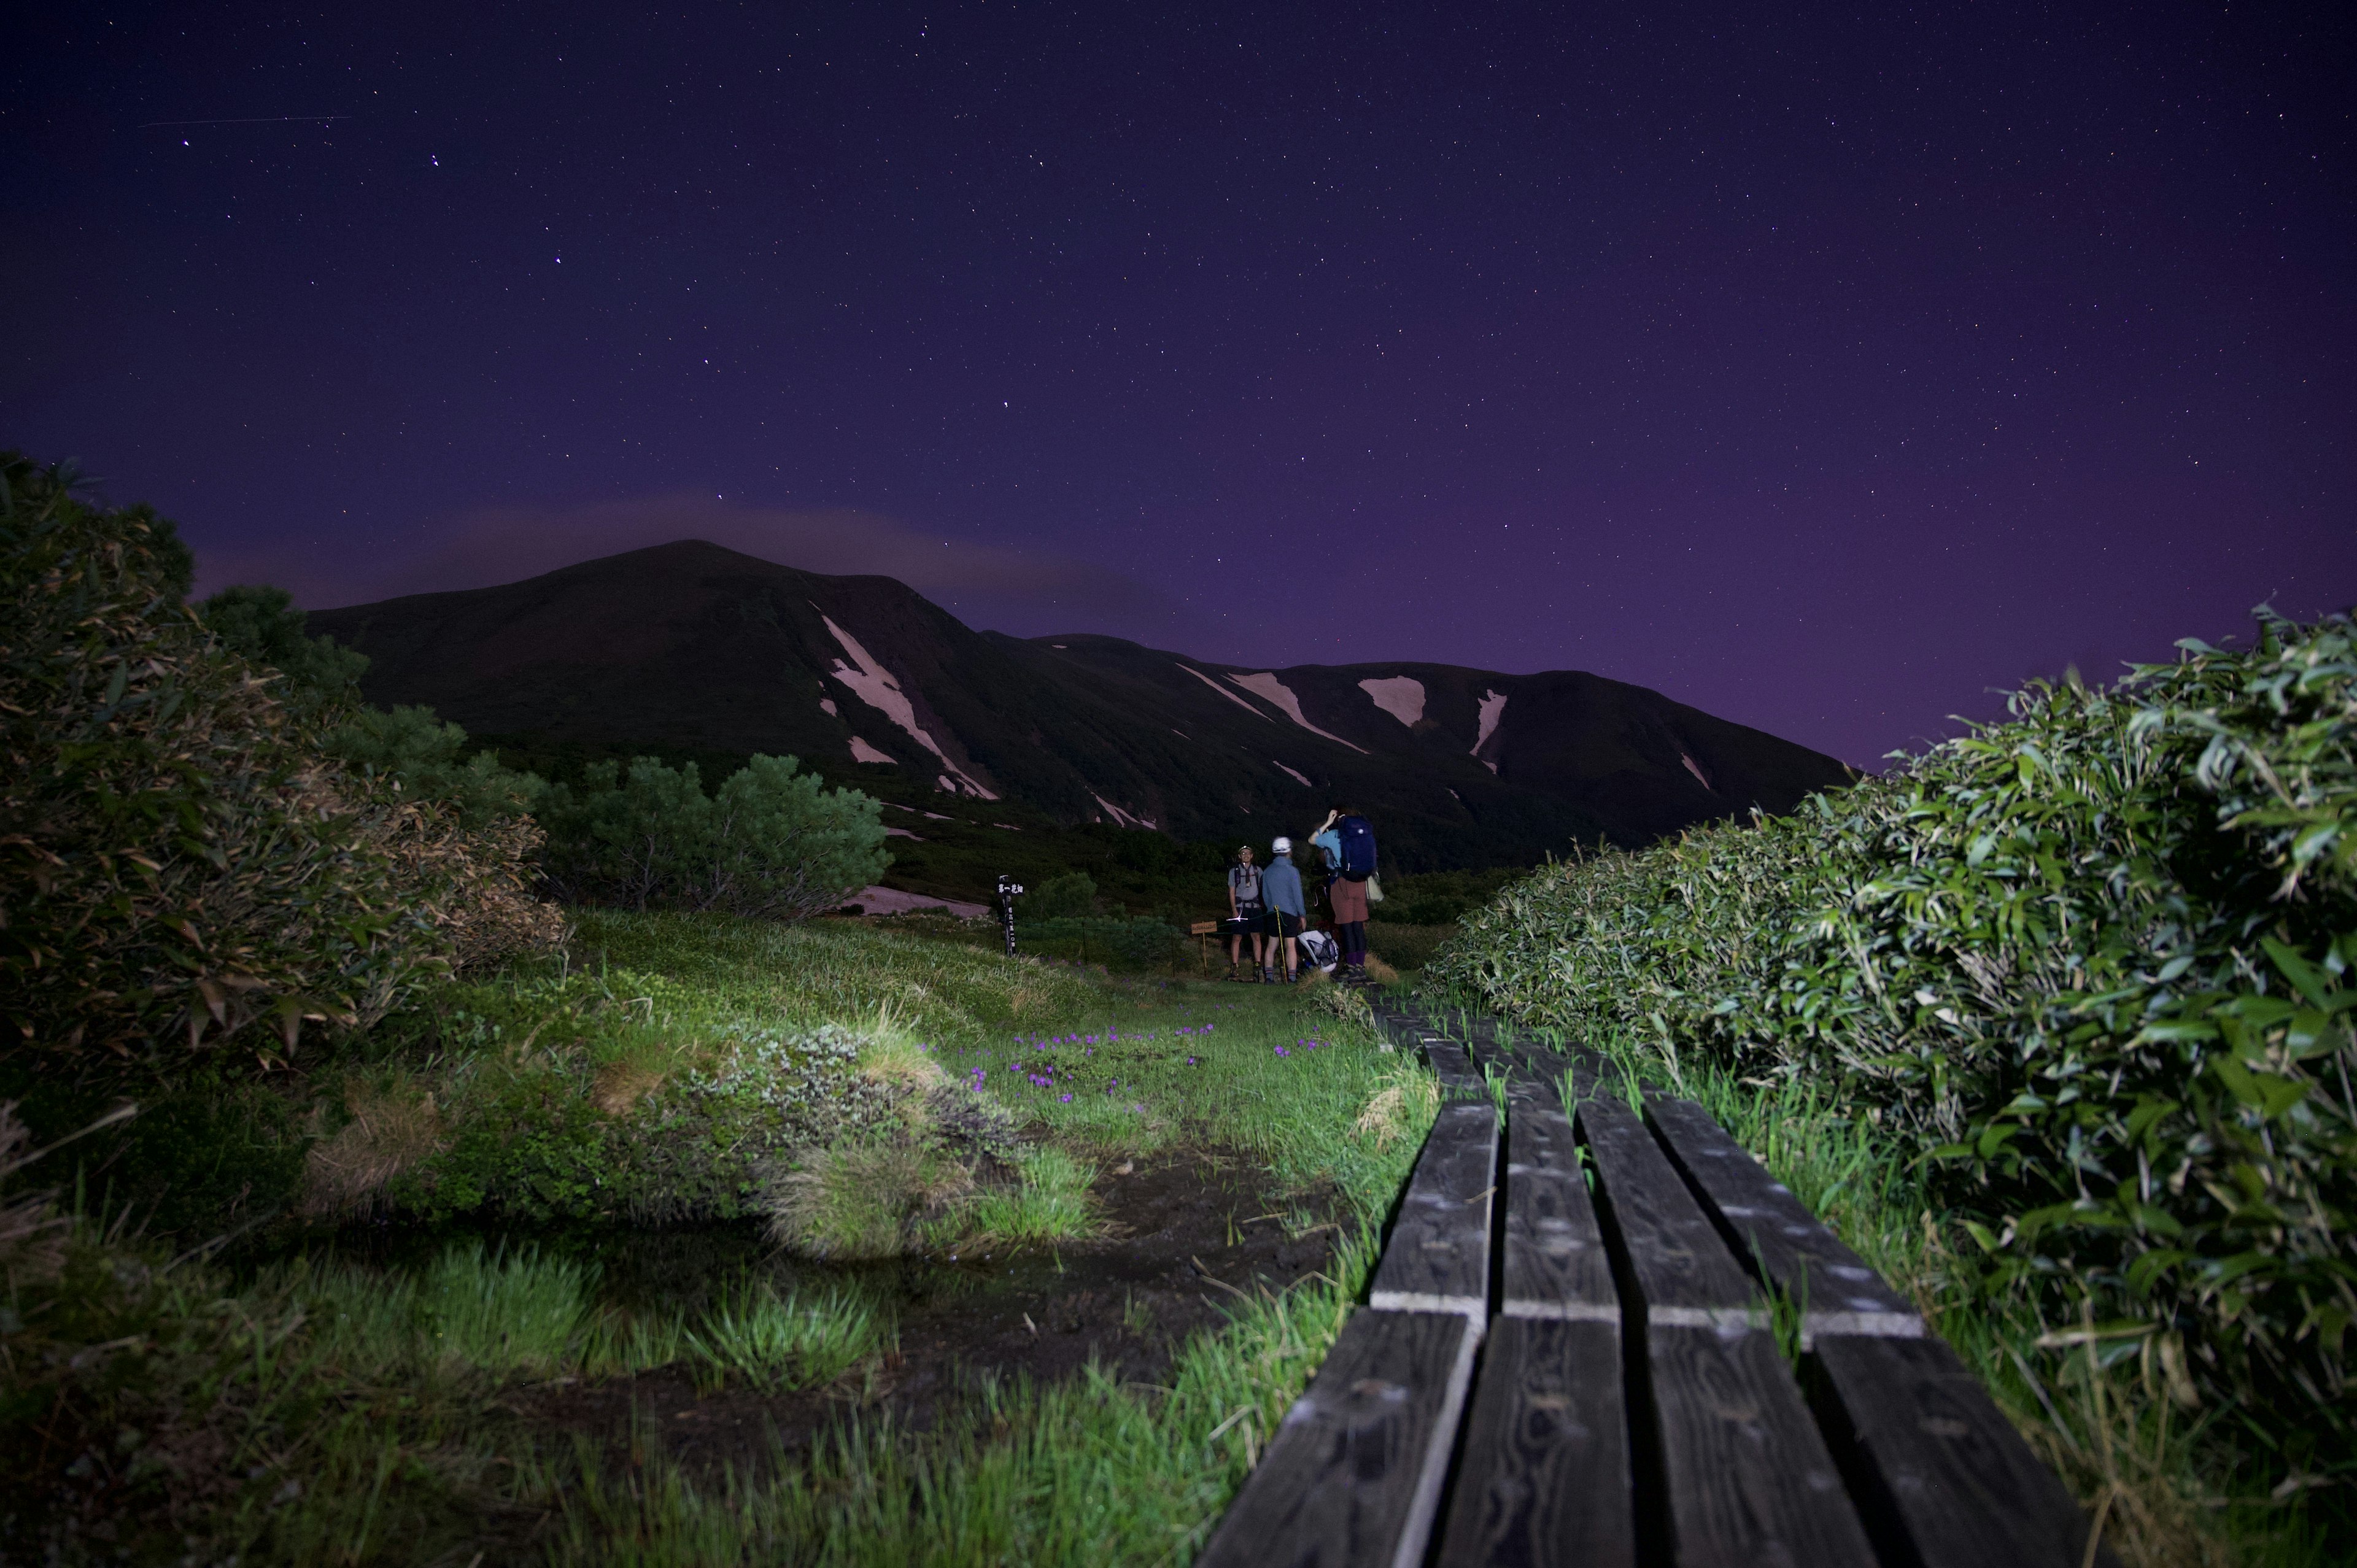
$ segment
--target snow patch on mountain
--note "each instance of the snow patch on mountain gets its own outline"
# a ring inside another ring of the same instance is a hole
[[[836,660],[832,674],[870,706],[884,714],[901,729],[941,759],[946,771],[939,779],[942,788],[948,793],[966,792],[985,800],[996,800],[998,797],[974,779],[948,757],[941,745],[917,722],[912,703],[897,681],[851,635],[822,612],[822,621],[843,647],[852,661]]]
[[[1696,761],[1691,756],[1681,751],[1681,761],[1685,768],[1706,789],[1716,792],[1709,779]]]
[[[1358,684],[1377,706],[1411,728],[1422,719],[1426,693],[1422,682],[1415,678],[1401,677],[1362,679]]]
[[[1280,762],[1274,762],[1275,766],[1294,779],[1306,788],[1314,788],[1311,780],[1307,777],[1297,770]]]
[[[1366,755],[1365,749],[1313,725],[1305,717],[1297,696],[1278,680],[1274,672],[1260,672],[1249,675],[1229,674],[1228,679],[1234,683],[1265,698],[1288,714],[1298,726]]]
[[[1478,735],[1471,753],[1494,774],[1498,771],[1495,761],[1479,755],[1495,733],[1508,700],[1508,695],[1489,689],[1480,703]]]
[[[895,836],[907,838],[920,843],[924,842],[923,838],[910,830],[898,827],[888,827],[885,831],[888,837]]]
[[[915,894],[877,886],[872,886],[862,889],[846,901],[846,905],[856,905],[867,915],[883,915],[905,913],[916,910],[940,909],[963,918],[980,918],[991,912],[986,905]]]
[[[832,699],[823,698],[819,703],[822,711],[832,717],[839,716],[837,706]]]
[[[1220,685],[1210,677],[1189,666],[1179,662],[1177,666],[1197,679],[1225,698],[1266,722],[1274,722],[1268,715]]]
[[[897,760],[855,735],[851,739],[850,746],[855,761],[866,763],[877,763],[895,764]]]

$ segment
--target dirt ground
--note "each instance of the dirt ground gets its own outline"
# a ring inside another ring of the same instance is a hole
[[[883,1364],[824,1390],[769,1396],[737,1385],[702,1395],[679,1369],[512,1391],[502,1402],[535,1427],[583,1433],[629,1453],[635,1426],[659,1433],[662,1447],[694,1474],[762,1469],[778,1451],[800,1452],[835,1423],[856,1413],[920,1430],[970,1397],[980,1379],[1049,1382],[1073,1374],[1093,1359],[1120,1380],[1155,1385],[1164,1380],[1175,1348],[1195,1331],[1218,1326],[1242,1294],[1288,1285],[1326,1265],[1339,1236],[1339,1209],[1330,1193],[1278,1200],[1251,1161],[1214,1151],[1172,1150],[1111,1169],[1096,1186],[1105,1235],[1042,1251],[909,1262],[870,1268],[864,1283],[894,1303],[899,1343]],[[1310,1229],[1289,1229],[1306,1216]]]

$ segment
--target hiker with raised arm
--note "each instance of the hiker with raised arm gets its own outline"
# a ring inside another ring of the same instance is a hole
[[[1273,860],[1262,875],[1262,895],[1268,910],[1269,953],[1261,973],[1265,983],[1277,981],[1272,971],[1281,956],[1284,983],[1293,983],[1298,976],[1298,940],[1307,914],[1301,875],[1291,861],[1291,840],[1281,835],[1273,842]]]
[[[1267,940],[1264,930],[1263,871],[1254,862],[1254,851],[1247,844],[1240,847],[1236,863],[1227,870],[1227,886],[1231,907],[1230,937],[1231,968],[1228,980],[1241,981],[1241,948],[1248,930],[1254,957],[1254,969],[1256,975],[1265,969],[1264,947]]]
[[[1369,885],[1376,870],[1375,837],[1371,823],[1348,804],[1336,806],[1320,838],[1331,837],[1335,842],[1329,853],[1335,864],[1335,875],[1327,891],[1341,954],[1336,979],[1348,983],[1366,983],[1366,924],[1369,918]]]

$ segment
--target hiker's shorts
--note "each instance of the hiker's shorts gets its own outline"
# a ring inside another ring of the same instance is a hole
[[[1268,929],[1271,934],[1281,939],[1297,937],[1303,929],[1303,918],[1280,910],[1271,910],[1267,912]]]

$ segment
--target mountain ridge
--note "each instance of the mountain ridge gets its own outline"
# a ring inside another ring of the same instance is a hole
[[[1776,814],[1853,776],[1833,757],[1586,671],[1515,675],[1415,660],[1255,669],[1086,632],[1026,639],[973,629],[892,577],[815,575],[692,539],[591,560],[508,585],[414,596],[310,614],[309,625],[371,659],[362,690],[375,703],[423,703],[475,733],[796,754],[832,777],[856,778],[887,765],[942,793],[976,800],[1017,800],[1060,822],[1111,821],[1194,840],[1284,832],[1346,796],[1383,824],[1386,853],[1408,870],[1525,862],[1600,842],[1633,845],[1713,818],[1757,809]]]

